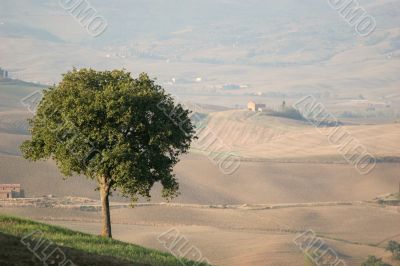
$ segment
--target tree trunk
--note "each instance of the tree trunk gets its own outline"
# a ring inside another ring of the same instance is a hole
[[[109,199],[110,185],[107,181],[105,177],[101,177],[100,180],[100,192],[102,207],[102,231],[101,235],[105,237],[112,238],[111,227],[110,211],[109,204]]]

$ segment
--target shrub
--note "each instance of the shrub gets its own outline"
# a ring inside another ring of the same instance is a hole
[[[363,262],[362,265],[363,266],[392,266],[389,264],[387,264],[383,262],[381,258],[378,258],[374,256],[369,256],[367,260],[368,261]]]
[[[400,243],[399,243],[395,241],[389,241],[388,246],[387,245],[386,250],[391,252],[394,259],[396,260],[400,260]]]

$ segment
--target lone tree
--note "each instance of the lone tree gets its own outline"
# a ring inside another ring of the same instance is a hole
[[[144,73],[135,80],[128,72],[116,70],[112,71],[97,71],[90,69],[73,70],[64,75],[60,83],[44,91],[35,116],[29,120],[32,138],[22,143],[21,150],[25,158],[32,160],[53,159],[64,176],[79,174],[97,181],[102,203],[102,236],[112,237],[109,203],[110,192],[118,189],[122,195],[131,198],[134,203],[140,195],[149,199],[152,186],[157,182],[162,183],[162,196],[168,200],[178,195],[179,186],[172,171],[174,166],[179,160],[180,155],[187,152],[194,137],[194,127],[189,118],[190,112],[174,102],[173,98]]]

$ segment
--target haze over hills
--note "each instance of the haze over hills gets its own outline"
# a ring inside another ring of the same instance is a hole
[[[107,1],[96,1],[90,4],[109,22],[106,31],[96,38],[90,37],[74,18],[55,1],[45,0],[35,2],[3,0],[0,9],[0,43],[1,65],[9,69],[12,76],[32,81],[51,83],[60,79],[60,75],[73,67],[83,67],[88,66],[101,69],[126,68],[136,74],[145,70],[157,78],[172,91],[180,94],[189,93],[236,94],[277,91],[291,94],[319,92],[327,92],[341,96],[356,97],[361,93],[373,97],[387,96],[397,92],[399,61],[400,20],[397,14],[400,9],[400,0],[359,1],[361,6],[376,19],[377,29],[367,37],[359,37],[354,30],[326,1],[310,0],[304,1],[286,0],[277,2],[256,0],[250,1],[225,0],[211,1],[158,1],[117,1],[110,8]],[[231,91],[222,90],[224,84],[243,85],[242,89]]]

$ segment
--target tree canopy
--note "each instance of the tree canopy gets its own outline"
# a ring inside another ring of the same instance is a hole
[[[44,90],[42,99],[34,116],[30,121],[32,138],[24,142],[21,147],[24,157],[31,160],[54,159],[63,175],[81,174],[98,181],[99,189],[105,193],[108,199],[109,191],[118,189],[123,195],[129,197],[134,201],[140,196],[150,198],[150,190],[156,182],[162,183],[162,196],[169,199],[178,195],[179,186],[172,171],[174,166],[179,160],[180,155],[187,152],[194,137],[195,130],[189,117],[190,111],[185,109],[181,104],[175,103],[172,97],[160,86],[146,74],[142,74],[137,78],[132,78],[129,72],[123,70],[105,71],[97,71],[90,69],[73,70],[64,74],[61,83]]]

